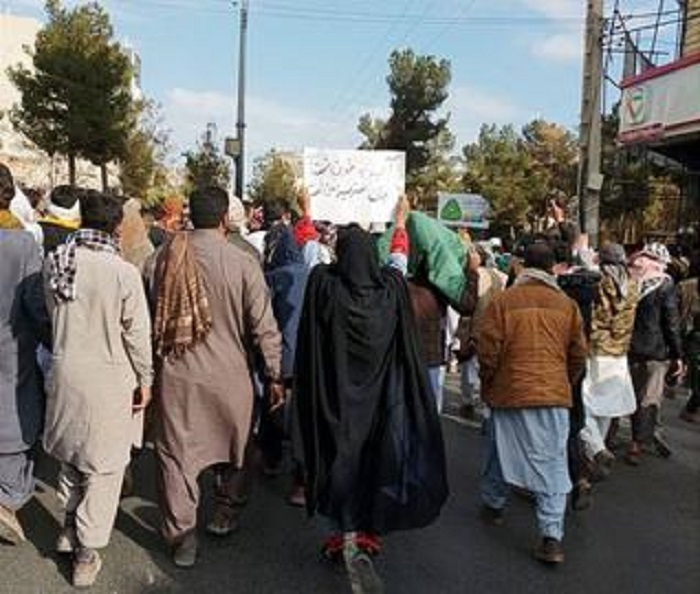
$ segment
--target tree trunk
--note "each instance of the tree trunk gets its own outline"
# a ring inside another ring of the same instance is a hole
[[[102,191],[106,193],[109,189],[108,184],[108,178],[107,167],[106,163],[102,163],[100,166],[101,173]]]
[[[76,185],[76,156],[72,153],[68,155],[69,177],[69,183],[72,187]]]

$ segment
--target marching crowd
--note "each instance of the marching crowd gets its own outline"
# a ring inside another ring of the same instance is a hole
[[[384,591],[372,562],[387,532],[425,527],[436,519],[449,494],[440,420],[446,368],[451,359],[461,364],[463,416],[483,422],[485,449],[480,487],[483,520],[500,526],[512,488],[534,500],[539,534],[534,556],[546,564],[562,563],[565,510],[588,508],[593,483],[609,477],[620,445],[620,421],[631,418],[631,437],[621,457],[637,467],[649,453],[670,457],[661,414],[665,389],[688,373],[692,395],[682,415],[687,422],[700,422],[700,315],[696,274],[689,262],[657,242],[630,250],[608,243],[595,252],[582,246],[563,222],[544,235],[521,238],[511,250],[499,240],[474,242],[399,201],[391,226],[371,233],[354,224],[340,227],[311,219],[308,199],[302,196],[300,217],[277,201],[251,212],[220,187],[197,188],[189,195],[187,213],[178,201],[166,200],[154,222],[135,200],[59,185],[39,204],[31,205],[0,163],[0,538],[15,545],[26,539],[16,513],[33,495],[36,456],[47,454],[58,461],[57,493],[64,513],[56,551],[72,555],[74,586],[87,587],[96,581],[124,491],[132,488],[129,464],[148,441],[155,451],[162,535],[178,567],[193,567],[198,553],[199,476],[207,469],[215,476],[215,500],[205,531],[221,538],[235,531],[255,467],[272,476],[280,473],[291,456],[293,472],[289,503],[326,517],[332,533],[322,547],[326,557],[345,566],[355,594]]]

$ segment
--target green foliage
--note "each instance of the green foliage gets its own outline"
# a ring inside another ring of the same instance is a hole
[[[8,69],[9,78],[21,93],[21,103],[13,108],[11,115],[12,123],[40,148],[49,154],[67,155],[72,163],[76,157],[82,157],[99,166],[120,158],[125,154],[127,141],[135,123],[135,115],[130,88],[132,74],[129,59],[119,44],[113,40],[113,31],[108,15],[98,3],[81,4],[70,10],[64,8],[59,0],[47,0],[45,8],[48,18],[47,24],[37,35],[35,47],[26,49],[32,59],[33,70],[20,66]]]
[[[167,183],[167,169],[165,162],[168,150],[168,134],[163,128],[156,104],[142,102],[136,107],[139,113],[138,124],[130,133],[125,152],[119,161],[120,169],[119,179],[124,194],[144,201],[155,186]]]
[[[490,202],[492,209],[492,218],[497,225],[519,227],[526,223],[528,213],[536,195],[533,190],[530,172],[533,166],[532,158],[527,151],[523,142],[511,124],[500,128],[495,125],[482,125],[477,142],[464,147],[463,151],[465,170],[462,181],[464,189],[469,192],[481,194]]]
[[[438,117],[438,112],[448,97],[448,88],[451,78],[450,62],[446,60],[439,60],[433,56],[416,55],[411,49],[393,51],[389,59],[390,72],[387,79],[391,97],[391,113],[387,120],[376,119],[367,114],[361,116],[358,128],[365,138],[360,148],[400,150],[406,152],[407,176],[407,188],[425,206],[434,206],[438,190],[447,188],[453,183],[452,176],[448,172],[450,165],[448,153],[453,149],[454,140],[447,127],[448,117]]]
[[[408,176],[407,185],[414,202],[414,206],[433,212],[437,212],[437,197],[439,192],[456,192],[460,189],[459,164],[459,158],[452,155],[455,144],[455,138],[448,129],[444,129],[437,137],[429,141],[426,145],[430,155],[429,159],[425,167]]]
[[[297,175],[293,164],[290,159],[272,150],[262,157],[257,159],[254,166],[253,175],[249,188],[249,195],[254,203],[259,204],[272,200],[283,200],[290,209],[297,209]]]
[[[543,196],[562,196],[569,198],[575,195],[576,191],[578,156],[578,142],[571,132],[559,125],[540,119],[536,119],[524,126],[522,130],[522,137],[525,150],[531,158],[531,167],[530,174],[538,192]]]
[[[196,150],[191,150],[184,153],[185,161],[185,191],[189,194],[194,188],[215,185],[226,189],[230,188],[231,177],[230,162],[221,152],[214,139],[213,127],[211,124],[198,143]]]
[[[482,126],[477,142],[463,147],[464,171],[462,178],[462,190],[481,194],[492,204],[492,217],[495,228],[508,227],[522,228],[528,223],[534,223],[546,214],[548,201],[554,197],[565,202],[575,193],[577,149],[576,141],[571,133],[559,125],[538,119],[526,124],[520,133],[511,125],[500,127],[493,125]]]
[[[606,236],[617,241],[632,243],[642,240],[647,232],[675,232],[678,221],[682,180],[681,172],[670,169],[668,163],[650,158],[650,153],[643,147],[619,147],[616,142],[619,126],[618,105],[604,118],[602,128],[603,141],[602,154],[602,170],[605,181],[601,194],[601,218]]]

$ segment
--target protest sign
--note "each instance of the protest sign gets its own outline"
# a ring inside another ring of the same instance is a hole
[[[405,153],[396,151],[334,150],[305,149],[303,161],[304,182],[308,192],[312,217],[316,220],[327,220],[337,224],[358,223],[364,225],[389,222],[393,217],[393,210],[399,198],[405,191]]]
[[[438,220],[447,225],[451,226],[466,227],[476,229],[489,229],[489,223],[487,219],[490,212],[490,204],[485,198],[477,194],[456,194],[440,193],[438,196]]]

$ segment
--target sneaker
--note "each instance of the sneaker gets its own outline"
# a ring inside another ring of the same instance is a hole
[[[565,558],[562,546],[559,540],[551,537],[543,537],[535,548],[534,555],[537,560],[543,563],[553,565],[557,565],[564,562]]]
[[[495,508],[485,504],[482,506],[480,515],[482,520],[486,523],[495,526],[502,526],[505,522],[503,509]]]
[[[26,537],[23,529],[14,511],[0,504],[0,538],[14,545],[20,544],[26,541]]]
[[[57,539],[55,548],[57,553],[62,554],[68,554],[73,553],[79,549],[79,543],[76,530],[73,525],[67,525],[63,527]]]
[[[99,553],[93,549],[81,548],[76,553],[73,565],[73,586],[77,588],[88,588],[94,584],[102,566],[102,562]]]
[[[191,568],[196,564],[197,551],[198,547],[196,537],[192,532],[186,536],[181,543],[175,546],[173,553],[173,560],[175,565],[180,568]]]
[[[376,572],[371,558],[367,554],[363,552],[353,543],[346,543],[343,554],[350,583],[353,594],[383,594],[384,590],[383,583],[381,579]]]

